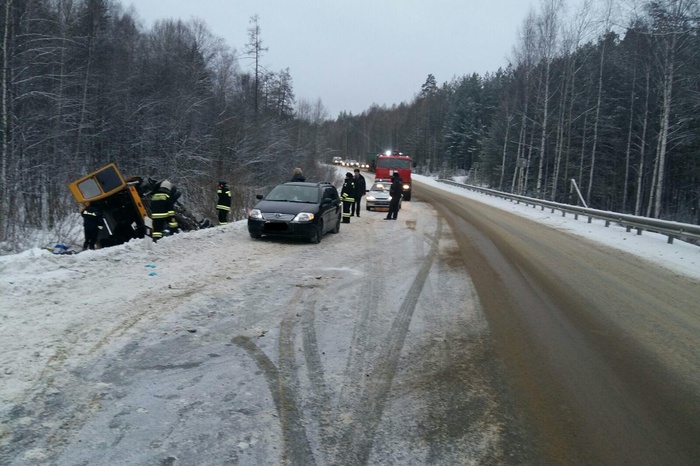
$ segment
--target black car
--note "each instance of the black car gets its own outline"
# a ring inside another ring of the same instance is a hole
[[[250,210],[248,217],[248,228],[250,236],[257,239],[263,236],[292,237],[308,238],[314,243],[319,243],[326,232],[339,233],[342,213],[341,204],[337,189],[329,183],[287,182],[276,186],[265,196],[258,195],[259,202]]]

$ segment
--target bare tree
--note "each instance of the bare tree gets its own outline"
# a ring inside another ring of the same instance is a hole
[[[262,57],[262,53],[268,50],[268,48],[264,47],[261,35],[261,29],[259,23],[259,16],[256,14],[250,18],[250,25],[248,32],[249,41],[246,45],[244,52],[248,54],[248,58],[254,58],[254,112],[257,117],[258,114],[259,104],[261,69],[262,67],[260,62]]]
[[[11,50],[10,51],[11,42],[10,37],[11,31],[13,0],[5,0],[3,23],[2,48],[2,70],[0,86],[1,96],[0,110],[1,114],[1,134],[2,144],[0,156],[0,219],[0,238],[5,238],[10,220],[9,186],[7,181],[9,156],[10,118],[9,88],[10,84],[9,79],[9,74]]]
[[[531,89],[531,75],[537,58],[535,46],[536,38],[536,13],[531,9],[528,14],[519,33],[519,47],[514,49],[514,55],[516,63],[516,76],[521,76],[520,88],[522,89],[521,99],[522,103],[515,169],[512,180],[511,192],[515,192],[522,193],[524,161],[525,157],[527,128],[530,120],[528,114]],[[521,70],[519,74],[517,70]]]
[[[541,192],[543,183],[543,170],[545,165],[547,136],[549,120],[550,94],[551,64],[556,52],[559,35],[560,21],[563,5],[563,0],[542,0],[542,11],[537,23],[539,54],[544,68],[543,72],[542,101],[543,108],[542,111],[539,162],[536,189],[538,196],[541,196]]]
[[[666,160],[670,132],[673,124],[671,120],[674,104],[674,97],[673,88],[679,67],[684,63],[678,59],[681,52],[691,44],[691,39],[695,36],[692,25],[700,18],[698,2],[693,0],[658,0],[649,5],[650,14],[653,22],[652,36],[657,45],[655,57],[660,76],[662,110],[659,125],[659,138],[654,168],[653,188],[650,192],[649,209],[653,205],[652,215],[658,218],[661,212]]]
[[[568,27],[563,29],[561,47],[564,62],[563,77],[563,84],[561,91],[559,122],[554,170],[552,178],[552,200],[557,200],[559,179],[561,174],[562,181],[566,184],[569,177],[569,167],[571,148],[572,126],[574,118],[574,109],[577,98],[577,76],[582,65],[577,62],[577,51],[583,42],[591,35],[591,20],[593,0],[584,0],[574,15]]]
[[[596,103],[593,125],[593,136],[590,161],[590,167],[588,187],[587,188],[586,200],[590,205],[590,199],[593,186],[596,158],[596,153],[598,141],[598,135],[600,120],[600,114],[602,105],[603,87],[603,75],[605,63],[605,58],[607,42],[606,37],[610,31],[612,20],[612,13],[614,0],[604,0],[603,16],[602,21],[602,35],[603,39],[601,42],[598,72],[598,79]]]

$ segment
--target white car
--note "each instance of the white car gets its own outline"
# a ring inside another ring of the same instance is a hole
[[[390,180],[375,180],[375,182],[367,192],[366,198],[366,210],[388,210],[390,201],[391,199],[389,193],[391,182]],[[400,210],[402,200],[400,198],[399,203],[399,208]]]

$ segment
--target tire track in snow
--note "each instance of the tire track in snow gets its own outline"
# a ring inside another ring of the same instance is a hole
[[[365,381],[363,377],[355,381],[363,386],[354,411],[354,420],[345,430],[341,436],[341,441],[335,464],[345,464],[352,465],[367,464],[372,448],[376,429],[382,417],[397,368],[398,362],[417,302],[439,250],[439,240],[442,230],[442,220],[438,219],[434,241],[406,295],[384,343],[378,354],[378,363],[375,367],[370,380]]]

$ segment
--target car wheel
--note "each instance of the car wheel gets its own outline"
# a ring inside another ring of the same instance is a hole
[[[311,236],[310,240],[313,244],[317,244],[321,242],[321,240],[323,233],[323,223],[324,222],[320,221],[317,228],[312,236]]]
[[[369,206],[366,206],[366,210],[369,211],[371,210]]]
[[[260,239],[261,237],[261,235],[256,233],[250,232],[250,237],[254,239]]]
[[[410,201],[411,199],[411,194],[410,192],[403,194],[403,199],[406,201]]]
[[[339,233],[340,229],[341,221],[341,217],[339,216],[337,220],[336,226],[331,230],[331,233],[335,234]]]

